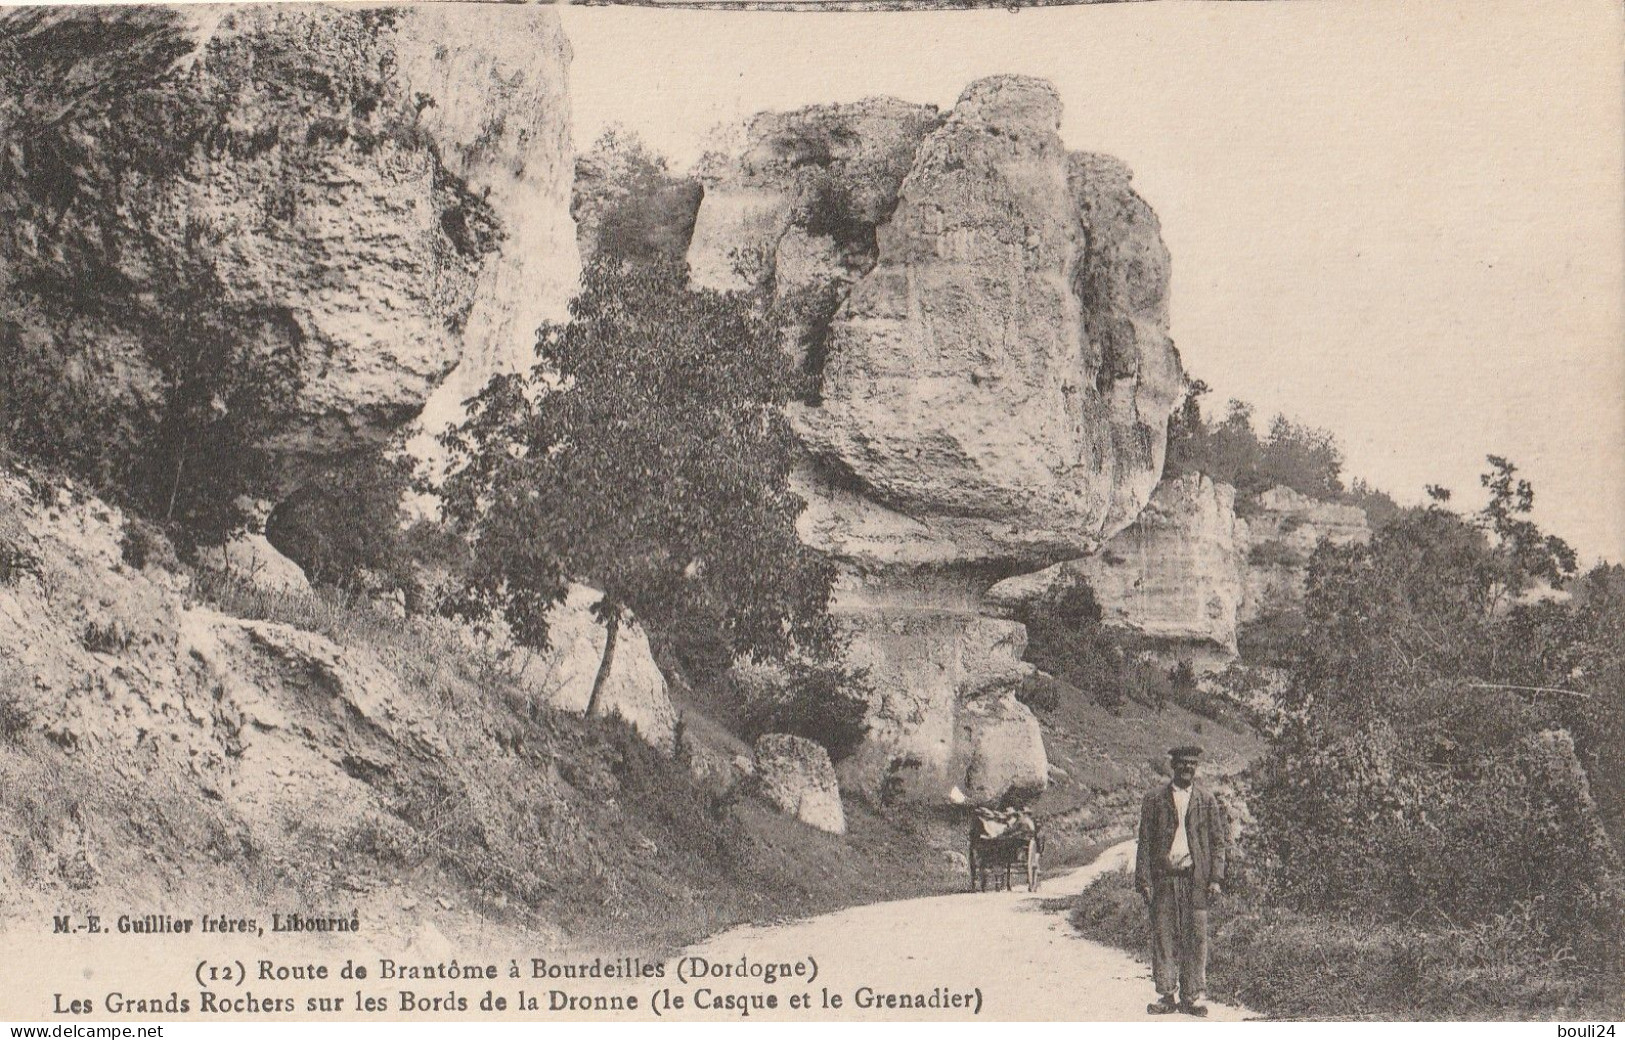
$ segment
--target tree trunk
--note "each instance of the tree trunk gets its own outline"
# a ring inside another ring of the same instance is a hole
[[[615,652],[620,621],[620,609],[611,610],[605,621],[606,633],[606,642],[599,668],[596,674],[586,708],[586,715],[590,717],[599,713],[602,690],[606,683],[612,667]]]
[[[183,473],[186,451],[186,445],[183,440],[176,462],[176,467],[168,502],[165,517],[166,521],[173,519],[173,514]]]

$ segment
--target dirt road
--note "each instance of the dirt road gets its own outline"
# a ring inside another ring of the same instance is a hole
[[[793,1019],[844,1017],[867,1020],[890,1019],[1146,1020],[1146,1003],[1154,997],[1147,967],[1121,952],[1075,936],[1060,912],[1044,912],[1040,901],[1078,893],[1103,871],[1123,867],[1133,855],[1132,842],[1110,848],[1088,866],[1046,881],[1041,892],[964,893],[875,904],[781,925],[744,927],[714,936],[684,953],[714,965],[811,959],[819,974],[809,985],[795,981],[781,992],[809,993],[813,1011],[751,1009],[750,1018]],[[918,1010],[873,1003],[881,994],[922,995],[942,1005]],[[712,977],[703,982],[717,994],[752,988],[745,980]],[[1210,1019],[1241,1020],[1249,1014],[1243,1009],[1212,1005]],[[840,1009],[818,1006],[826,996],[842,998]],[[1181,1015],[1168,1018],[1188,1023],[1194,1020]]]

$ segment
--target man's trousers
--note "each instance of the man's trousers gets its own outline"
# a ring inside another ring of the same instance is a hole
[[[1172,995],[1179,991],[1182,1000],[1193,1001],[1203,995],[1205,986],[1208,910],[1195,907],[1194,883],[1190,874],[1160,877],[1155,883],[1150,907],[1153,974],[1156,991],[1161,995]]]

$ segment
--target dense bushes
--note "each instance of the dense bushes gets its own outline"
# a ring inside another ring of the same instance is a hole
[[[298,564],[313,584],[331,585],[348,594],[400,594],[414,608],[419,594],[415,549],[404,526],[403,501],[410,488],[413,462],[406,455],[375,449],[353,458],[337,461],[316,472],[304,485],[277,505],[266,521],[266,537],[276,549]]]
[[[1237,999],[1282,1015],[1400,1017],[1549,1014],[1594,1008],[1618,1014],[1625,974],[1617,937],[1625,932],[1621,860],[1607,828],[1618,830],[1616,797],[1600,805],[1595,795],[1620,785],[1620,718],[1625,712],[1625,602],[1609,568],[1594,571],[1573,603],[1527,602],[1522,595],[1538,582],[1561,583],[1574,574],[1573,552],[1529,522],[1534,492],[1506,460],[1490,457],[1487,507],[1466,518],[1435,505],[1399,515],[1364,545],[1320,545],[1309,564],[1303,623],[1285,662],[1292,670],[1270,729],[1271,748],[1251,779],[1248,803],[1257,825],[1243,837],[1230,920],[1219,926],[1212,973]],[[1131,908],[1108,887],[1085,896],[1079,926],[1122,939]]]
[[[729,673],[723,683],[722,702],[740,734],[751,740],[769,733],[789,733],[822,744],[836,763],[854,752],[868,733],[867,718],[872,690],[866,673],[831,664],[793,658],[781,666],[765,667],[742,666]]]
[[[1088,582],[1080,577],[1060,585],[1044,596],[1024,605],[1017,619],[1026,626],[1028,638],[1025,659],[1038,668],[1080,690],[1107,709],[1120,707],[1126,697],[1124,676],[1128,663],[1122,649],[1102,626],[1102,610]],[[1043,687],[1023,686],[1026,696],[1042,693]]]
[[[1508,462],[1492,457],[1487,508],[1468,518],[1436,506],[1404,514],[1362,546],[1320,546],[1310,564],[1302,635],[1285,698],[1288,714],[1258,775],[1251,803],[1259,824],[1251,848],[1265,904],[1298,912],[1428,930],[1493,928],[1498,914],[1517,919],[1526,953],[1545,961],[1572,955],[1569,977],[1598,991],[1622,977],[1616,937],[1625,930],[1621,864],[1591,793],[1592,783],[1615,782],[1617,755],[1590,722],[1593,699],[1618,707],[1620,692],[1609,684],[1625,654],[1625,640],[1584,605],[1523,604],[1518,597],[1536,581],[1559,581],[1574,571],[1572,551],[1528,522],[1534,493]]]
[[[1523,907],[1489,911],[1468,924],[1371,923],[1263,904],[1255,892],[1232,888],[1210,913],[1209,991],[1216,1000],[1240,1004],[1276,1019],[1415,1019],[1555,1017],[1616,1017],[1619,1010],[1606,993],[1589,992],[1576,972],[1576,954],[1540,942],[1538,928]],[[1070,921],[1083,935],[1147,955],[1149,940],[1146,910],[1128,873],[1106,874],[1079,897]]]

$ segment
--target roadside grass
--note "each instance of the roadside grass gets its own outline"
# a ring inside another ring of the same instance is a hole
[[[1512,910],[1475,925],[1426,929],[1389,922],[1342,920],[1264,906],[1255,893],[1222,896],[1210,920],[1209,986],[1212,1000],[1246,1006],[1271,1018],[1301,1020],[1464,1020],[1619,1019],[1625,1012],[1616,966],[1581,965],[1563,951],[1550,952],[1531,941],[1518,914]],[[1128,873],[1116,870],[1102,876],[1074,900],[1068,920],[1082,936],[1127,950],[1148,961],[1148,915]]]

